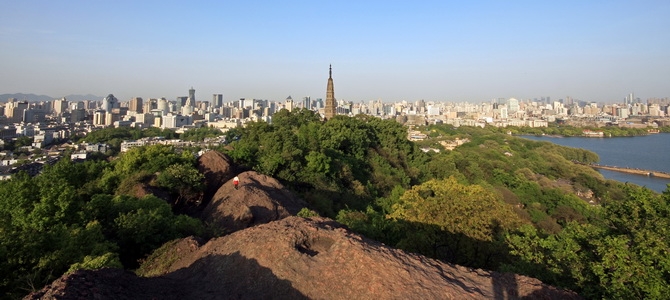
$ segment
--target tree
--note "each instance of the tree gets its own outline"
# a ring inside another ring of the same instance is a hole
[[[309,109],[302,108],[290,112],[285,109],[283,109],[273,115],[273,124],[279,127],[294,128],[299,128],[303,126],[311,123],[320,122],[321,118],[319,114]]]
[[[512,229],[521,224],[520,220],[506,204],[495,197],[495,194],[479,186],[473,185],[468,186],[458,183],[455,178],[451,177],[443,180],[432,180],[408,190],[400,199],[400,203],[394,205],[390,218],[420,223],[438,225],[440,229],[454,233],[461,233],[468,237],[475,239],[491,241],[496,231],[503,229]]]
[[[16,173],[11,180],[0,182],[0,258],[0,294],[8,298],[17,298],[32,290],[38,289],[70,269],[86,267],[119,266],[120,260],[127,267],[137,266],[137,260],[167,240],[194,234],[202,234],[202,224],[198,220],[185,216],[175,216],[168,203],[151,195],[140,199],[134,197],[105,195],[98,187],[113,174],[117,179],[132,175],[140,169],[163,171],[163,163],[181,164],[194,170],[193,164],[194,160],[190,154],[180,155],[159,146],[144,152],[133,153],[130,157],[116,159],[114,167],[106,161],[75,163],[65,158],[52,166],[45,166],[42,173],[32,178],[23,172]],[[157,160],[153,161],[143,155],[155,155]],[[189,188],[198,187],[192,180]],[[112,185],[110,191],[114,192],[116,186]]]
[[[112,241],[119,247],[118,253],[121,261],[125,267],[137,267],[137,260],[152,250],[158,247],[163,243],[173,239],[189,235],[196,235],[204,233],[200,221],[183,215],[177,216],[173,214],[170,205],[163,200],[151,195],[139,198],[123,195],[112,196],[103,194],[94,196],[86,206],[83,212],[87,219],[99,222],[107,240]]]
[[[387,216],[394,220],[405,222],[410,224],[405,240],[400,242],[398,246],[409,247],[415,247],[423,253],[430,253],[434,256],[446,259],[450,261],[479,267],[486,266],[490,267],[497,263],[493,258],[501,247],[499,237],[507,231],[515,228],[520,225],[522,221],[512,210],[510,206],[495,197],[494,193],[476,185],[464,185],[457,182],[455,178],[451,177],[443,180],[432,180],[408,190],[400,197],[399,202],[393,205],[393,212]]]
[[[16,139],[15,146],[17,148],[25,146],[31,146],[35,138],[26,136],[21,136]]]
[[[196,128],[190,129],[180,135],[181,140],[194,141],[202,141],[206,138],[218,137],[224,134],[220,130],[216,128],[205,127]]]
[[[192,166],[184,164],[175,164],[168,167],[157,176],[157,184],[160,186],[175,192],[178,196],[175,204],[180,204],[182,200],[192,198],[204,190],[204,175]]]
[[[542,236],[533,228],[527,227],[520,231],[507,235],[507,242],[511,249],[510,253],[518,257],[515,262],[505,267],[507,271],[517,272],[536,277],[548,283],[572,289],[589,298],[626,299],[664,299],[670,292],[670,242],[667,238],[670,234],[670,208],[668,204],[668,190],[662,195],[657,195],[648,189],[630,186],[625,188],[626,195],[625,199],[613,199],[603,204],[602,223],[590,224],[571,222],[558,234]]]
[[[363,159],[368,148],[376,144],[376,136],[370,133],[368,126],[359,119],[342,116],[337,116],[330,120],[322,126],[319,135],[323,147],[335,150],[343,154],[350,155],[358,159]]]

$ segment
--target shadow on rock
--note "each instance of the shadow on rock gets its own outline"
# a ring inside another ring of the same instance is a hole
[[[275,276],[271,269],[261,266],[256,260],[244,257],[238,252],[227,255],[209,255],[197,260],[189,267],[177,270],[165,276],[198,288],[191,289],[184,295],[186,299],[309,299],[293,287],[290,281],[281,279]]]
[[[40,291],[28,295],[23,299],[164,299],[168,300],[176,299],[309,299],[293,288],[290,281],[277,278],[271,270],[258,264],[256,260],[246,258],[236,252],[228,255],[210,255],[199,259],[187,268],[183,268],[164,276],[146,278],[137,276],[131,272],[118,269],[81,270],[64,275]]]
[[[235,164],[229,156],[220,152],[212,150],[205,153],[198,158],[198,170],[205,176],[205,188],[203,200],[203,205],[207,205],[211,199],[216,193],[220,187],[240,172],[240,168]]]

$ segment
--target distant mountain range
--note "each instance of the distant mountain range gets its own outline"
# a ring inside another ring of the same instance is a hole
[[[20,101],[26,100],[30,102],[51,101],[49,100],[59,99],[63,97],[55,97],[44,95],[28,94],[18,93],[13,94],[0,94],[0,102],[6,102],[10,98],[15,98]],[[105,97],[88,94],[89,95],[68,95],[64,96],[67,100],[72,101],[95,100],[100,100]]]

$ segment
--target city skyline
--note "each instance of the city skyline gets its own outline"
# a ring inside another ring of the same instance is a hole
[[[210,101],[213,94],[223,94],[226,101],[247,98],[281,100],[288,96],[325,98],[324,67],[332,63],[338,70],[338,99],[357,102],[381,99],[386,102],[408,100],[481,102],[500,97],[525,99],[549,96],[556,100],[568,96],[585,101],[621,102],[630,92],[643,99],[669,96],[670,90],[666,82],[670,75],[670,36],[669,3],[662,1],[607,1],[544,3],[518,1],[511,3],[486,2],[460,3],[429,2],[402,4],[376,1],[336,3],[291,2],[282,4],[258,2],[211,4],[194,4],[179,2],[138,3],[125,1],[110,3],[32,1],[28,2],[7,2],[0,5],[8,13],[0,27],[0,70],[0,93],[34,93],[59,97],[70,94],[114,95],[123,102],[138,97],[148,98],[184,96],[191,85],[198,91],[196,101]]]

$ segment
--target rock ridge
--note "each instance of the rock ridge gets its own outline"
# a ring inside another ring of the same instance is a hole
[[[192,237],[175,241],[159,251],[162,252],[145,263],[164,267],[151,277],[139,277],[121,270],[105,269],[94,271],[79,271],[62,277],[39,293],[25,298],[32,299],[50,295],[77,295],[78,299],[98,299],[90,295],[111,295],[115,298],[122,299],[137,290],[137,299],[212,299],[581,299],[573,292],[559,289],[525,276],[466,268],[389,247],[348,230],[345,226],[326,218],[292,217],[244,229],[203,243]],[[112,287],[103,278],[109,278],[123,283],[116,287]],[[93,284],[81,284],[74,280],[83,276]]]

